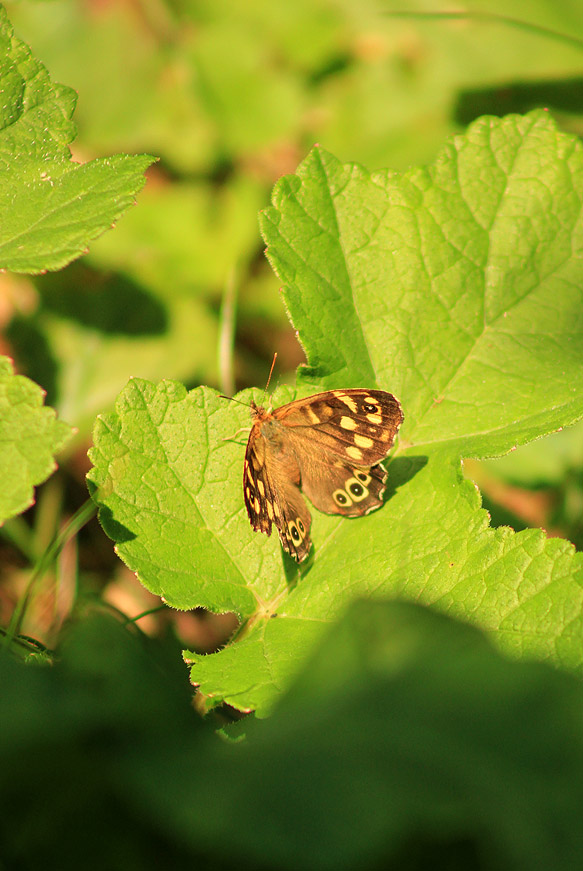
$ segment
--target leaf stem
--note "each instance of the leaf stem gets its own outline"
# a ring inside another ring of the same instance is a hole
[[[14,610],[3,643],[4,647],[10,644],[13,638],[19,634],[27,607],[34,588],[57,558],[68,541],[75,536],[95,513],[96,507],[92,500],[88,499],[75,513],[60,531],[54,536],[52,541],[38,559],[33,569],[27,585]]]
[[[237,290],[238,290],[236,270],[234,266],[230,271],[225,283],[220,311],[218,357],[219,381],[221,392],[231,397],[235,391],[234,367],[233,358],[235,325],[237,305]]]
[[[55,537],[58,526],[58,519],[61,515],[63,499],[63,481],[61,476],[57,474],[50,478],[38,492],[37,504],[34,519],[34,530],[33,534],[35,561],[45,552]]]
[[[126,616],[125,620],[125,624],[135,623],[145,617],[158,612],[168,610],[166,605],[159,605],[146,610],[135,616],[131,617]]]

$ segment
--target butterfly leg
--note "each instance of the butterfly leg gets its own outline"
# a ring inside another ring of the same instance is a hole
[[[236,433],[229,437],[225,437],[221,440],[223,441],[227,441],[234,440],[239,434],[244,432],[246,433],[250,432],[251,428],[252,427],[243,427],[236,431]]]

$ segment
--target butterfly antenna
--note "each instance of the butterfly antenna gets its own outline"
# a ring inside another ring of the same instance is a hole
[[[219,397],[236,403],[241,404],[248,408],[253,407],[246,403],[232,397],[221,394],[220,393]],[[228,441],[233,440],[242,432],[249,431],[250,428],[246,427],[240,428],[233,436],[223,438],[222,441]]]
[[[265,402],[265,397],[270,383],[277,357],[277,352],[275,352],[273,358],[269,374],[266,385],[264,391],[264,400]]]
[[[250,407],[249,404],[242,401],[229,396],[224,395],[220,394],[219,398],[227,399],[225,400],[236,402],[236,403],[244,405],[246,407]]]

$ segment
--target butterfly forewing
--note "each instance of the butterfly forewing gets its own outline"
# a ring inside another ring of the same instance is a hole
[[[273,416],[288,427],[290,437],[309,438],[317,439],[318,449],[327,449],[349,463],[366,468],[378,463],[387,456],[403,418],[401,407],[393,395],[384,391],[359,389],[329,391],[295,401],[274,411]],[[300,430],[307,426],[310,431],[309,435]]]
[[[244,474],[244,495],[249,518],[254,529],[270,534],[272,523],[276,525],[283,548],[299,561],[306,557],[311,546],[309,534],[311,517],[299,486],[318,510],[349,516],[362,516],[381,506],[387,473],[379,463],[388,455],[403,417],[400,405],[393,395],[383,391],[359,388],[329,391],[289,403],[271,412],[252,405],[254,421],[246,451]]]

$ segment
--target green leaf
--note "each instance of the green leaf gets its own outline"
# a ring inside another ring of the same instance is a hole
[[[332,869],[433,868],[523,869],[538,867],[570,869],[581,865],[583,842],[578,821],[583,792],[583,689],[580,682],[540,664],[510,663],[495,652],[478,631],[419,607],[404,603],[358,602],[326,635],[268,721],[248,723],[248,742],[235,746],[163,747],[139,773],[133,789],[154,826],[164,821],[179,841],[199,850],[222,850],[234,860],[243,854],[251,867]]]
[[[90,483],[98,488],[95,498],[102,507],[100,518],[105,530],[117,543],[117,551],[151,591],[162,596],[168,604],[184,609],[202,606],[219,611],[233,610],[246,617],[253,613],[256,603],[253,591],[247,588],[247,561],[242,551],[246,537],[239,516],[238,493],[224,486],[236,451],[232,443],[220,439],[232,435],[232,420],[227,404],[212,391],[202,388],[187,393],[181,385],[166,380],[157,387],[141,379],[132,379],[117,400],[115,413],[98,417],[90,457],[95,467],[89,474]],[[229,456],[229,463],[223,464],[222,456]]]
[[[55,410],[43,406],[44,392],[39,386],[24,376],[15,375],[10,360],[0,356],[0,479],[2,483],[0,490],[0,523],[20,513],[34,502],[34,487],[46,480],[56,467],[54,456],[70,438],[73,430],[67,424],[56,419]]]
[[[247,741],[229,747],[212,733],[210,725],[194,715],[175,643],[169,638],[152,640],[104,615],[93,614],[69,629],[51,669],[26,666],[11,656],[0,656],[0,787],[2,859],[8,868],[120,867],[119,855],[132,857],[134,868],[159,869],[161,852],[170,867],[228,868],[245,857],[244,867],[282,869],[477,868],[486,871],[544,868],[570,871],[583,863],[580,809],[583,798],[583,689],[579,681],[540,664],[508,663],[476,630],[417,606],[382,602],[358,602],[324,637],[267,722],[246,718]],[[60,800],[46,802],[57,781]],[[88,866],[87,843],[96,846]]]
[[[502,649],[517,657],[546,659],[573,671],[582,669],[583,561],[567,541],[547,540],[540,530],[491,529],[474,486],[462,477],[461,456],[492,456],[583,417],[581,282],[583,152],[577,140],[558,132],[551,119],[541,112],[522,117],[480,120],[452,142],[431,167],[401,175],[342,165],[320,148],[311,153],[296,175],[280,180],[262,222],[270,259],[284,285],[284,299],[305,348],[308,366],[300,371],[298,396],[331,387],[378,386],[392,391],[402,401],[405,417],[401,440],[389,464],[389,498],[382,510],[352,521],[313,512],[313,557],[299,568],[284,557],[275,534],[268,538],[250,531],[240,489],[245,439],[223,441],[249,422],[248,411],[201,388],[187,394],[178,385],[134,382],[123,392],[114,413],[96,427],[92,478],[104,528],[117,544],[118,553],[147,586],[177,608],[234,609],[245,622],[235,643],[210,656],[185,655],[194,664],[192,678],[210,699],[266,714],[329,623],[358,596],[392,596],[426,603],[485,629]],[[292,392],[276,390],[274,407],[291,400]],[[262,402],[259,392],[241,396]]]
[[[0,118],[0,268],[32,273],[57,269],[84,253],[90,241],[103,233],[133,203],[135,195],[144,184],[143,171],[153,162],[150,156],[115,155],[80,165],[71,160],[68,145],[75,133],[71,119],[76,97],[72,89],[52,83],[45,68],[31,54],[27,46],[15,37],[4,8],[0,6],[0,52],[2,59],[0,71],[3,102]]]
[[[524,117],[484,118],[472,125],[465,136],[455,137],[432,166],[399,176],[388,172],[369,173],[355,165],[342,165],[322,149],[315,149],[295,175],[285,178],[275,187],[274,208],[265,211],[262,224],[270,261],[287,286],[284,295],[293,323],[301,323],[301,338],[311,367],[301,372],[305,384],[355,386],[373,378],[406,401],[403,440],[415,446],[442,448],[469,456],[495,455],[577,420],[583,415],[581,390],[580,253],[583,246],[583,223],[578,212],[583,194],[583,154],[578,140],[558,132],[547,114],[537,111]],[[338,331],[338,324],[355,323],[358,328]]]

